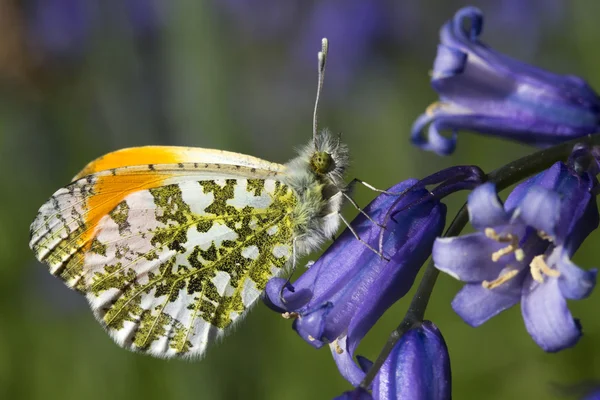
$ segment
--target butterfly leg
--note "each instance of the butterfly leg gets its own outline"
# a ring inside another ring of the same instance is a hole
[[[362,214],[370,221],[374,224],[378,226],[383,229],[386,227],[382,225],[375,221],[363,210],[360,207],[352,197],[345,192],[341,191],[342,195]]]
[[[379,189],[373,186],[365,181],[362,180],[357,178],[354,178],[348,185],[348,186],[352,186],[357,183],[359,183],[371,190],[375,191],[375,192],[398,196],[403,194],[406,192],[392,192],[384,190]]]
[[[337,213],[342,221],[358,241],[360,242],[384,260],[389,262],[388,258],[384,256],[382,251],[378,251],[368,244],[367,242],[363,241],[351,225],[345,218],[341,213]]]

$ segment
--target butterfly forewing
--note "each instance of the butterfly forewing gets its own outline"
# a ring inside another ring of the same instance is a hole
[[[269,278],[279,273],[292,254],[293,222],[290,215],[297,201],[293,191],[278,180],[274,172],[239,166],[220,166],[191,171],[195,166],[154,166],[144,172],[142,167],[129,167],[90,175],[57,192],[41,209],[32,226],[31,245],[39,259],[50,265],[51,272],[61,277],[68,285],[85,292],[97,317],[121,346],[164,357],[200,355],[214,338],[219,336],[241,316],[259,296]]]

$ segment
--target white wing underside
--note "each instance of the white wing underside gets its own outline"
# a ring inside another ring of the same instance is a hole
[[[145,233],[164,229],[166,225],[156,220],[155,216],[159,211],[149,190],[128,195],[126,202],[129,208],[128,217],[129,226],[127,236],[119,236],[119,226],[108,216],[101,221],[98,229],[97,240],[106,246],[105,255],[91,254],[85,258],[86,284],[94,288],[93,278],[96,273],[104,270],[103,266],[123,263],[122,271],[135,271],[140,302],[139,306],[157,318],[161,311],[172,323],[164,325],[165,333],[158,340],[152,341],[146,351],[156,356],[165,357],[180,355],[183,349],[172,346],[177,329],[183,329],[190,348],[188,356],[199,356],[213,340],[224,334],[225,330],[210,323],[210,316],[200,317],[197,309],[188,307],[203,301],[212,301],[200,292],[187,293],[191,282],[186,282],[194,272],[181,267],[189,264],[189,259],[196,250],[208,251],[211,246],[221,247],[224,241],[237,241],[239,237],[236,232],[223,224],[216,223],[206,232],[198,232],[195,225],[187,228],[186,242],[180,244],[184,251],[176,251],[164,246],[153,246],[149,238],[142,238]],[[237,288],[232,286],[230,273],[220,269],[210,280],[219,296],[230,297],[238,291],[246,312],[253,304],[262,292],[250,278],[243,278]],[[170,263],[174,265],[162,274],[178,273],[182,275],[180,282],[186,285],[178,291],[175,301],[168,301],[168,293],[157,297],[155,288],[145,291],[152,287],[150,275],[156,276],[160,274],[160,267]],[[203,211],[214,199],[203,193],[197,182],[186,182],[178,184],[185,202],[190,205],[191,211],[198,215],[208,215]],[[106,325],[111,324],[104,320],[105,313],[104,309],[123,295],[123,291],[114,288],[97,295],[88,292],[87,297],[98,319]],[[122,330],[108,329],[115,341],[122,346],[136,350],[141,346],[134,345],[134,338],[140,327],[139,321],[125,321]],[[244,203],[258,209],[264,209],[272,202],[268,194],[273,192],[274,181],[268,181],[266,191],[262,195]],[[247,245],[241,251],[241,255],[254,262],[260,253],[257,245]],[[290,258],[292,248],[282,245],[271,250],[277,258]],[[237,180],[238,199],[246,193],[246,180]],[[272,265],[268,268],[273,276],[279,275],[281,268]],[[242,313],[233,311],[229,316],[236,323]],[[148,260],[142,256],[156,251],[156,259]],[[195,256],[202,262],[210,264],[200,256]],[[273,224],[266,229],[275,229]]]
[[[85,209],[85,201],[102,177],[116,176],[123,179],[160,174],[168,176],[156,188],[133,191],[122,200],[111,214],[101,218],[94,230],[92,247],[84,254],[82,272],[65,282],[71,286],[82,285],[95,315],[119,345],[132,350],[146,352],[159,357],[197,357],[203,354],[207,346],[233,326],[258,298],[268,277],[279,274],[291,255],[291,232],[282,231],[280,221],[290,216],[281,212],[280,198],[291,199],[292,192],[279,181],[285,166],[246,156],[240,161],[240,154],[202,149],[202,162],[156,165],[129,166],[101,172],[73,182],[69,187],[59,190],[41,209],[32,226],[31,246],[41,260],[61,246],[62,261],[51,266],[51,271],[58,274],[79,247],[64,249],[64,244],[81,225],[89,211]],[[218,203],[229,189],[234,189],[224,203],[230,209],[225,217],[217,215]],[[229,246],[224,253],[215,255],[214,249],[219,250],[224,242]],[[255,210],[250,218],[240,210],[246,207]],[[167,239],[177,237],[177,241],[154,240],[160,233]],[[258,191],[256,182],[265,182]],[[227,314],[221,318],[216,315],[222,311]]]

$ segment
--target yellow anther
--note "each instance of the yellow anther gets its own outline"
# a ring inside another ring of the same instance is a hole
[[[299,317],[299,314],[296,312],[286,312],[281,314],[284,319],[295,319]]]
[[[525,254],[523,250],[519,248],[515,250],[515,257],[517,261],[523,261],[525,257]]]
[[[337,354],[343,354],[344,352],[344,351],[339,344],[337,340],[336,339],[333,343],[335,347],[335,350]]]
[[[531,274],[534,280],[540,283],[544,283],[544,275],[552,277],[556,277],[560,276],[560,271],[550,268],[545,261],[543,255],[538,255],[531,260],[530,267]]]
[[[493,253],[491,257],[492,261],[497,262],[502,256],[510,254],[514,252],[517,261],[522,261],[525,255],[522,249],[519,248],[518,245],[519,240],[517,236],[510,234],[502,235],[498,235],[496,231],[492,228],[485,228],[484,233],[487,237],[500,243],[511,243],[507,246]]]
[[[434,102],[427,107],[425,113],[430,116],[434,115],[437,109],[441,107],[442,103],[440,102]]]
[[[504,274],[500,276],[496,279],[490,282],[490,281],[485,280],[482,282],[482,286],[487,289],[492,289],[497,287],[510,280],[516,276],[519,272],[518,270],[514,269],[508,271]]]
[[[501,243],[508,242],[512,242],[514,237],[512,234],[503,235],[499,235],[493,228],[485,228],[484,232],[486,236],[487,237]]]
[[[518,249],[512,244],[511,244],[493,253],[491,257],[492,261],[497,262],[502,256],[510,254]]]
[[[541,230],[540,229],[537,233],[540,238],[544,240],[547,240],[551,242],[553,241],[552,237],[550,236],[545,232]]]
[[[312,342],[316,340],[315,338],[310,335],[307,336],[308,340]]]

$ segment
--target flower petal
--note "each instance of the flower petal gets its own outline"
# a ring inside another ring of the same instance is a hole
[[[446,215],[446,207],[436,200],[421,204],[417,207],[408,208],[398,213],[398,223],[390,223],[384,234],[384,249],[391,249],[385,253],[390,255],[390,260],[377,270],[377,274],[364,275],[362,280],[352,292],[347,294],[338,301],[338,309],[350,309],[356,303],[355,312],[347,326],[348,346],[349,351],[353,354],[360,341],[387,309],[410,290],[421,267],[429,257],[434,240],[442,234]],[[423,196],[427,191],[422,189],[415,194],[415,199]],[[405,203],[410,204],[413,200],[408,198]],[[343,320],[341,312],[337,318]]]
[[[496,188],[494,183],[489,182],[479,186],[471,192],[468,198],[468,207],[470,222],[476,229],[482,231],[488,227],[493,227],[507,224],[511,218],[505,211],[497,195]]]
[[[333,308],[333,303],[327,302],[319,306],[303,313],[296,319],[294,320],[293,329],[305,340],[315,348],[321,348],[326,342],[324,338],[324,334],[328,315]]]
[[[306,287],[300,288],[296,291],[295,287],[289,283],[288,279],[280,278],[272,278],[267,283],[263,300],[266,305],[273,310],[280,313],[296,311],[305,304],[309,302],[312,297],[312,291]]]
[[[571,262],[566,251],[560,247],[556,247],[547,260],[547,264],[552,267],[555,266],[560,273],[558,279],[558,283],[561,293],[565,298],[579,300],[588,297],[594,288],[596,283],[597,269],[583,270]]]
[[[557,278],[545,277],[545,283],[539,283],[528,275],[523,288],[521,304],[522,312],[527,331],[541,348],[548,352],[555,352],[575,345],[582,334],[580,325],[572,316],[567,307],[567,303],[561,292]]]
[[[449,155],[454,151],[457,139],[457,135],[455,131],[453,131],[452,136],[448,138],[442,135],[439,131],[444,127],[440,125],[440,121],[437,119],[440,114],[433,109],[433,112],[430,105],[430,110],[418,117],[411,129],[411,140],[413,144],[423,149],[423,150],[432,151],[440,155]],[[425,127],[430,124],[426,135],[424,133]]]
[[[353,359],[353,354],[348,349],[346,336],[341,336],[336,342],[329,344],[332,355],[340,373],[349,383],[356,387],[361,383],[365,376],[365,372]]]
[[[561,203],[559,194],[553,191],[537,186],[532,186],[523,197],[523,198],[513,215],[523,222],[539,231],[542,231],[554,238],[556,234],[556,229],[560,215]]]
[[[438,49],[434,63],[432,79],[441,79],[462,73],[466,64],[468,55],[464,52],[461,51],[456,48],[441,44],[438,45]]]
[[[521,286],[523,275],[514,277],[514,278],[498,287],[491,289],[484,288],[481,284],[473,283],[466,284],[458,293],[452,301],[452,307],[457,314],[468,324],[473,327],[477,327],[496,315],[518,303],[521,297]]]
[[[457,237],[443,238],[437,238],[433,246],[432,255],[436,268],[447,273],[455,278],[465,282],[481,282],[485,280],[490,281],[496,279],[507,263],[514,260],[514,255],[505,255],[496,262],[492,261],[492,254],[502,248],[506,246],[506,243],[501,243],[488,238],[482,233],[475,233]]]

